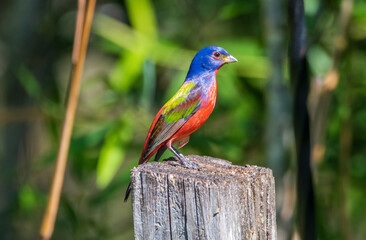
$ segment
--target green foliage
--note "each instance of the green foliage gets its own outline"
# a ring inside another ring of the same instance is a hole
[[[121,122],[116,127],[111,129],[109,133],[107,134],[105,142],[102,147],[98,161],[97,170],[97,183],[100,188],[106,187],[111,181],[114,176],[117,172],[119,167],[123,162],[129,142],[130,142],[133,135],[133,126],[129,115],[125,114]]]
[[[272,71],[267,55],[263,10],[260,1],[231,0],[175,1],[127,0],[122,2],[110,1],[100,2],[95,16],[69,155],[68,165],[54,239],[133,239],[131,204],[123,204],[123,194],[130,180],[130,170],[137,164],[149,126],[160,107],[175,94],[185,78],[191,59],[200,48],[210,45],[222,46],[237,58],[240,62],[221,68],[217,75],[218,97],[215,109],[209,119],[191,138],[189,144],[182,149],[182,153],[208,155],[230,160],[235,164],[253,164],[266,166],[266,125],[269,76]],[[10,3],[9,14],[15,17],[4,16],[2,23],[0,46],[0,74],[7,82],[2,86],[0,102],[6,112],[3,134],[0,159],[6,161],[6,168],[0,167],[3,190],[0,197],[7,209],[0,239],[26,239],[37,234],[51,180],[63,118],[70,66],[70,59],[73,37],[75,1],[67,1],[30,9],[22,8],[22,4]],[[347,50],[341,58],[339,85],[330,103],[329,120],[325,127],[325,153],[322,162],[313,162],[319,234],[319,239],[341,239],[340,190],[340,154],[344,147],[341,142],[341,131],[348,119],[351,126],[352,140],[347,167],[345,201],[351,239],[360,240],[366,237],[366,208],[363,203],[366,196],[364,184],[366,180],[366,112],[365,108],[366,76],[366,3],[356,0],[348,34]],[[312,79],[324,77],[332,64],[334,42],[339,16],[340,1],[320,1],[310,0],[305,2],[308,30],[308,58]],[[278,141],[286,142],[293,157],[293,132],[278,137]],[[37,108],[37,112],[28,114],[12,112],[13,106]],[[284,84],[289,88],[286,65]],[[294,172],[289,162],[286,175]],[[287,25],[287,18],[283,15],[283,23]],[[292,180],[288,177],[286,184],[291,185]],[[15,104],[10,104],[9,99],[15,99]],[[168,152],[162,157],[171,156]]]
[[[41,94],[41,87],[39,84],[39,83],[35,77],[28,68],[27,68],[23,65],[22,65],[17,69],[16,74],[16,75],[18,79],[26,91],[31,97],[35,98],[39,98]]]
[[[28,185],[25,185],[20,189],[18,198],[19,200],[19,207],[21,211],[27,212],[31,212],[35,210],[36,208],[41,206],[42,205],[41,201],[44,200],[42,195],[34,188],[33,187]]]
[[[311,69],[314,74],[318,76],[324,77],[332,66],[331,65],[331,56],[322,48],[318,46],[314,46],[308,50],[308,54],[309,62]]]

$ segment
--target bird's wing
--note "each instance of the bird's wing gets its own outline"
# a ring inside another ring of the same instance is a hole
[[[174,135],[193,114],[198,110],[201,105],[201,90],[199,86],[194,83],[190,82],[185,82],[175,95],[166,103],[155,118],[147,136],[143,150],[140,159],[139,164],[146,162],[151,157],[158,147]]]

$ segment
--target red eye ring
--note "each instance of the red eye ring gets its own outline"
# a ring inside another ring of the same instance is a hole
[[[216,59],[220,59],[218,58],[222,55],[221,54],[220,52],[215,52],[217,51],[213,52],[213,57]]]

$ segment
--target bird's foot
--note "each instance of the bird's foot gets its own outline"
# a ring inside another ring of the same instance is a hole
[[[169,164],[173,166],[182,166],[182,165],[188,168],[193,169],[199,169],[203,167],[200,164],[196,163],[193,162],[188,160],[187,158],[182,155],[181,154],[180,158],[176,157],[176,156],[168,158],[163,161],[168,161]]]
[[[168,158],[163,160],[163,161],[167,161],[170,165],[174,166],[178,166],[181,165],[178,161],[180,160],[176,157],[170,157]]]
[[[176,149],[170,145],[169,144],[168,149],[174,153],[175,157],[179,160],[181,165],[183,165],[188,168],[193,169],[199,169],[203,167],[200,164],[189,161],[187,158]]]
[[[183,165],[188,168],[193,169],[199,169],[203,167],[200,164],[190,161],[185,157],[183,155],[179,157],[181,157],[181,159],[179,159],[182,165]]]

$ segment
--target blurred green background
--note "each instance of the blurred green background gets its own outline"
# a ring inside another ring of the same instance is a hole
[[[133,239],[131,202],[123,203],[124,193],[128,183],[130,169],[136,166],[148,129],[157,111],[177,90],[184,80],[191,60],[196,52],[203,47],[211,45],[222,46],[240,61],[222,68],[218,73],[218,97],[215,110],[203,127],[191,136],[190,143],[181,150],[183,154],[208,155],[229,160],[238,165],[252,164],[273,168],[276,179],[278,239],[296,239],[295,185],[296,164],[292,122],[292,98],[287,69],[288,30],[286,1],[277,1],[278,8],[267,7],[270,1],[170,0],[134,0],[116,1],[98,0],[86,61],[81,92],[70,149],[68,165],[53,239]],[[46,204],[54,166],[63,119],[71,66],[71,58],[77,2],[69,0],[31,1],[0,1],[0,239],[36,239]],[[339,81],[328,103],[316,110],[324,115],[321,124],[314,120],[311,125],[314,144],[312,166],[314,182],[318,235],[318,239],[366,239],[366,147],[366,23],[366,1],[356,0],[345,35],[347,44],[339,62]],[[311,77],[309,104],[310,116],[316,116],[314,106],[320,98],[327,73],[331,69],[339,26],[341,1],[325,0],[305,0],[308,41],[308,55]],[[167,152],[163,157],[172,156]]]

